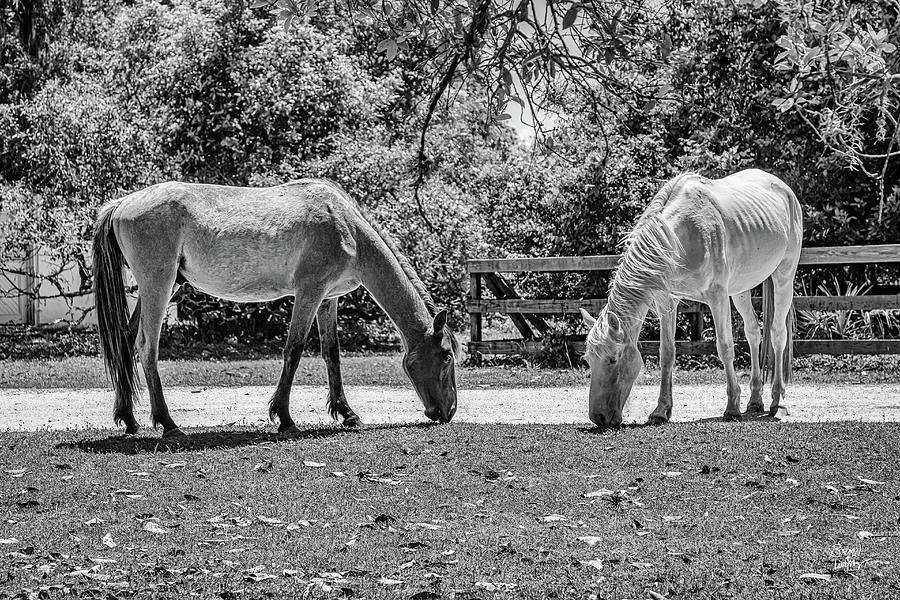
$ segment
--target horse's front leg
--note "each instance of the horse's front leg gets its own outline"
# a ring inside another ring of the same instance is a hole
[[[673,402],[672,391],[672,381],[675,356],[675,338],[678,300],[676,300],[668,307],[662,309],[659,315],[660,321],[660,357],[661,379],[659,398],[657,407],[649,416],[648,422],[653,425],[662,425],[670,420]]]
[[[345,397],[342,380],[340,360],[340,347],[338,335],[337,317],[338,299],[325,299],[318,310],[316,317],[321,344],[321,354],[327,368],[328,383],[329,389],[326,401],[326,407],[333,419],[338,420],[339,415],[344,427],[353,427],[361,425],[361,421],[349,405]]]
[[[713,292],[709,300],[709,304],[715,327],[717,352],[725,368],[727,387],[727,405],[724,417],[725,421],[742,420],[742,415],[740,409],[740,385],[734,369],[734,343],[732,329],[731,308],[729,297],[725,291],[720,289]]]
[[[757,315],[752,304],[751,293],[749,290],[732,297],[735,307],[741,316],[744,324],[744,331],[749,347],[751,360],[750,397],[746,409],[746,413],[760,413],[764,412],[762,396],[763,381],[760,364],[760,348],[761,334]]]
[[[289,404],[290,391],[303,348],[318,307],[322,300],[322,293],[298,292],[295,297],[287,340],[283,353],[284,360],[282,372],[276,389],[269,403],[269,409],[270,419],[279,423],[279,433],[294,433],[299,431],[290,415]]]

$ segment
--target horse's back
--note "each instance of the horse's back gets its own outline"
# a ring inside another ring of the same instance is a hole
[[[676,198],[669,202],[666,208],[678,222],[688,263],[699,269],[704,263],[713,280],[725,280],[731,293],[736,293],[757,285],[784,262],[796,261],[802,242],[802,215],[800,205],[793,191],[778,177],[757,169],[747,169],[720,179],[709,179],[698,176],[685,178],[678,188]],[[721,275],[714,275],[712,271],[725,270]]]
[[[352,266],[356,250],[356,229],[361,218],[358,206],[335,184],[322,180],[301,180],[265,189],[171,182],[152,186],[122,199],[115,212],[116,234],[123,242],[123,250],[129,263],[175,261],[181,277],[210,294],[234,300],[267,300],[294,293],[300,282],[321,274],[324,279],[337,279]],[[149,253],[151,261],[144,260]]]

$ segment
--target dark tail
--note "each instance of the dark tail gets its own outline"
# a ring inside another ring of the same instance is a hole
[[[93,268],[95,303],[97,310],[99,337],[107,371],[113,383],[115,391],[114,419],[116,424],[121,424],[125,416],[131,414],[137,387],[137,377],[133,344],[129,334],[129,316],[123,272],[125,261],[116,239],[112,224],[112,215],[118,203],[110,203],[102,208],[97,220],[93,243]]]
[[[771,331],[774,315],[774,285],[770,276],[763,284],[763,335],[761,353],[761,360],[764,381],[768,381],[770,371],[774,370],[774,351],[772,345]],[[794,308],[792,303],[786,317],[786,327],[787,331],[786,344],[783,356],[783,379],[786,384],[791,381],[793,358],[793,340],[795,324]]]

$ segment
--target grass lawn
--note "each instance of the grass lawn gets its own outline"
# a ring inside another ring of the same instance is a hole
[[[0,433],[0,598],[224,598],[548,598],[900,598],[900,484],[897,467],[900,450],[900,424],[806,424],[702,422],[604,433],[571,427],[466,425],[370,427],[357,432],[334,428],[312,429],[291,440],[255,430],[194,430],[187,445],[167,448],[158,438],[111,438],[108,431]]]
[[[283,363],[279,357],[253,360],[181,360],[160,362],[161,377],[165,386],[231,387],[253,385],[275,386]],[[0,361],[0,388],[104,388],[110,386],[100,357],[73,357],[57,359],[7,360]],[[795,382],[848,383],[900,382],[900,356],[816,357],[796,357],[794,378]],[[589,380],[586,368],[577,364],[573,369],[540,369],[523,364],[505,363],[480,367],[457,366],[458,388],[465,389],[496,387],[543,387],[588,385]],[[409,381],[401,369],[400,354],[352,355],[342,357],[343,376],[346,385],[383,386],[409,386]],[[723,372],[712,358],[697,359],[683,357],[675,372],[675,385],[711,383],[724,386]],[[295,380],[298,385],[326,385],[325,363],[317,356],[306,356],[301,359]],[[643,379],[645,383],[659,383],[659,374],[656,359],[649,358]]]

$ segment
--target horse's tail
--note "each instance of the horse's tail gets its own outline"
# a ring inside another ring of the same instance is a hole
[[[114,419],[116,424],[121,424],[126,415],[130,415],[137,389],[137,378],[133,344],[129,334],[129,316],[123,272],[125,264],[124,257],[116,239],[112,224],[113,212],[119,203],[113,202],[103,207],[98,215],[93,242],[93,269],[95,302],[97,310],[99,337],[107,371],[115,389]]]
[[[761,354],[761,360],[764,382],[768,380],[770,370],[774,370],[774,354],[771,334],[774,315],[774,283],[770,276],[763,282],[763,336]],[[783,355],[783,381],[788,384],[791,379],[793,359],[793,341],[795,322],[793,300],[786,316],[786,343]]]

